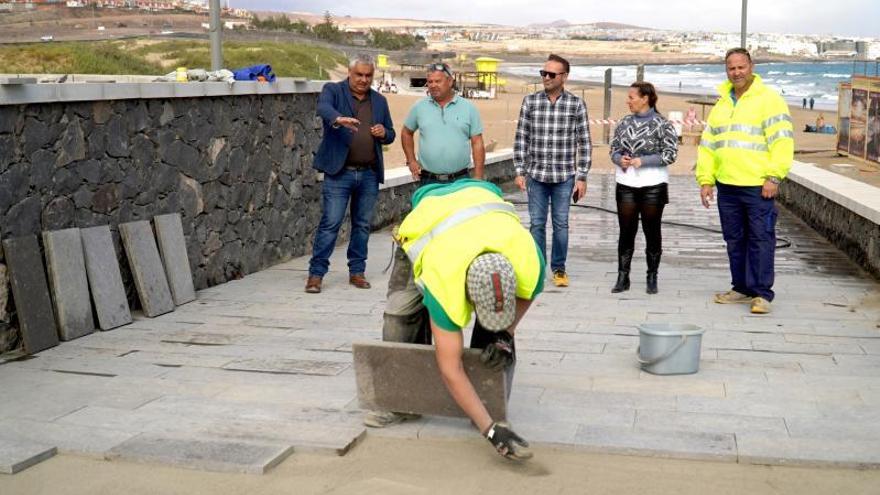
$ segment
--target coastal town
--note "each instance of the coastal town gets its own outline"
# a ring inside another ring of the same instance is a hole
[[[351,35],[357,44],[366,44],[371,28],[415,36],[425,41],[428,49],[473,52],[489,52],[497,55],[518,56],[545,52],[549,41],[565,40],[567,48],[577,55],[600,55],[604,58],[617,54],[638,53],[649,54],[653,59],[672,62],[710,60],[722,56],[726,49],[739,41],[739,33],[661,29],[600,21],[585,22],[569,19],[546,23],[512,26],[493,23],[457,23],[449,21],[355,17],[334,12],[269,12],[229,6],[229,0],[221,2],[225,30],[254,30],[254,16],[265,17],[285,16],[293,22],[301,21],[313,25],[323,22],[326,14],[333,16],[340,30]],[[2,0],[0,4],[0,40],[23,42],[45,40],[108,39],[139,34],[198,34],[207,32],[207,0]],[[880,38],[798,33],[752,33],[748,41],[752,53],[763,60],[874,60],[880,57]],[[28,28],[19,32],[17,23],[27,24]],[[24,16],[11,19],[12,15]]]

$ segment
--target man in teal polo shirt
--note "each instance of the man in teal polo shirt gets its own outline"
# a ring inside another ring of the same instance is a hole
[[[420,185],[451,182],[459,178],[467,176],[470,163],[474,164],[474,178],[482,180],[485,160],[485,150],[482,136],[483,126],[477,108],[469,101],[456,95],[453,90],[454,80],[447,64],[440,63],[429,65],[427,79],[429,97],[422,99],[414,105],[404,123],[401,142],[408,166],[414,179],[420,180]],[[415,153],[414,133],[419,130],[419,141],[418,158]]]

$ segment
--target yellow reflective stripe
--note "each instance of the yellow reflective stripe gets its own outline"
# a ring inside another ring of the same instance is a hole
[[[711,127],[710,130],[713,134],[720,134],[726,132],[742,132],[747,134],[759,136],[764,136],[763,128],[742,124],[732,124],[732,125],[717,127]]]
[[[715,142],[711,142],[705,139],[700,141],[700,146],[705,147],[711,150],[716,150],[722,148],[733,148],[757,151],[769,151],[767,144],[761,143],[738,140],[720,140]]]
[[[512,204],[504,202],[500,203],[487,203],[475,205],[461,210],[452,214],[436,225],[433,229],[419,237],[406,251],[407,255],[413,263],[416,263],[421,252],[434,237],[458,225],[483,214],[494,211],[505,211],[516,215],[516,210]]]
[[[775,133],[767,138],[767,144],[771,144],[775,141],[782,138],[789,138],[794,139],[794,133],[790,130],[784,129]]]
[[[762,122],[762,127],[766,128],[780,122],[786,121],[793,124],[792,118],[787,114],[778,114],[778,115],[771,117],[767,119]]]
[[[725,140],[714,143],[714,149],[723,148],[733,148],[757,151],[769,151],[767,144],[736,140]]]

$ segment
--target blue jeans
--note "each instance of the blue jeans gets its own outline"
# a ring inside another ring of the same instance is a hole
[[[325,175],[322,190],[322,198],[323,202],[322,215],[314,240],[312,257],[309,266],[309,276],[323,277],[328,271],[329,263],[350,199],[350,212],[352,227],[347,253],[349,274],[361,274],[365,272],[371,220],[378,195],[378,183],[376,175],[372,169],[356,170],[343,169],[338,175]]]
[[[546,260],[546,226],[548,214],[550,210],[553,230],[552,234],[551,271],[565,271],[565,263],[567,258],[568,242],[568,221],[571,198],[574,186],[574,175],[565,181],[558,183],[546,183],[527,177],[527,185],[528,207],[530,218],[530,232]]]
[[[775,296],[772,287],[774,280],[774,261],[776,241],[775,228],[777,213],[773,199],[766,199],[761,196],[762,186],[733,186],[718,183],[717,187],[718,191],[718,206],[723,235],[727,246],[733,290],[752,297],[759,296],[771,302]]]

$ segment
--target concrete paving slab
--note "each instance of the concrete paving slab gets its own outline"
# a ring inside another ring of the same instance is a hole
[[[335,376],[349,367],[349,364],[325,361],[302,360],[288,359],[245,359],[243,360],[236,360],[226,364],[222,368],[227,370],[259,372],[281,374],[298,374],[328,376]]]
[[[174,306],[164,269],[153,234],[152,228],[147,220],[120,224],[119,228],[140,301],[145,314],[149,317],[155,317],[174,310]]]
[[[770,436],[749,433],[737,435],[737,446],[740,463],[812,467],[830,467],[848,469],[880,469],[880,451],[876,440],[856,440],[848,439],[844,442],[837,442],[826,439],[808,439]]]
[[[786,420],[781,417],[767,417],[712,413],[696,413],[672,411],[644,410],[639,410],[635,417],[635,430],[660,431],[664,430],[721,434],[734,434],[742,432],[757,433],[763,432],[769,435],[782,436],[787,435]]]
[[[574,284],[566,290],[548,286],[518,328],[519,363],[508,405],[513,428],[532,442],[598,451],[762,462],[873,467],[880,400],[880,365],[873,341],[880,341],[880,310],[874,302],[880,285],[782,209],[779,233],[796,241],[798,250],[778,250],[775,312],[760,318],[750,317],[746,307],[712,304],[711,294],[725,289],[729,278],[722,237],[679,227],[667,228],[659,295],[649,297],[634,290],[619,297],[608,292],[614,277],[616,236],[613,219],[573,209],[569,266]],[[334,455],[356,445],[363,428],[351,351],[351,342],[380,339],[386,280],[377,267],[367,269],[374,291],[350,289],[344,269],[328,272],[325,291],[318,297],[302,293],[308,259],[304,257],[201,292],[198,300],[152,320],[135,312],[135,321],[121,331],[92,334],[41,353],[69,373],[49,371],[35,359],[3,364],[0,385],[8,401],[0,401],[0,417],[10,421],[36,421],[37,425],[0,425],[0,429],[45,430],[58,437],[58,448],[97,456],[138,434],[193,438],[213,442],[277,442]],[[700,373],[684,377],[656,377],[642,373],[633,358],[638,326],[649,318],[689,317],[706,327]],[[420,437],[485,444],[467,419],[428,416],[368,434],[417,441]],[[718,228],[717,214],[688,203],[672,203],[663,218]],[[604,184],[601,177],[591,185],[591,204],[614,206],[613,179]],[[336,374],[297,374],[296,361],[317,361],[345,367]],[[671,181],[672,194],[696,196],[696,187],[689,177],[686,182]],[[374,252],[386,251],[389,233],[376,232],[369,241]],[[345,267],[345,250],[335,250],[331,266]],[[232,361],[247,361],[250,371],[223,369]],[[781,420],[792,433],[775,436]],[[749,441],[750,437],[772,440],[763,445]],[[98,441],[85,438],[91,428]]]
[[[193,283],[190,263],[188,257],[180,213],[154,216],[156,235],[167,278],[175,305],[179,306],[195,300],[196,296]]]
[[[703,459],[736,462],[737,458],[736,442],[733,435],[700,433],[673,431],[635,431],[628,429],[603,428],[581,425],[575,437],[575,445],[597,452],[685,459]]]
[[[0,437],[0,473],[5,474],[14,474],[19,472],[52,457],[56,454],[57,450],[54,446],[32,442],[18,441]]]
[[[9,271],[9,277],[18,318],[24,351],[30,355],[58,345],[59,341],[58,333],[39,245],[36,236],[27,236],[22,238],[6,239],[2,242],[5,258]]]
[[[89,285],[94,303],[99,326],[103,330],[108,330],[122,326],[132,322],[132,318],[120,272],[118,261],[109,226],[98,226],[84,229],[80,231]]]
[[[246,473],[251,474],[263,474],[282,461],[294,451],[292,447],[282,443],[267,443],[209,440],[143,434],[129,440],[112,449],[107,455],[107,459],[118,459],[133,462],[160,463],[185,468],[209,471]]]
[[[57,324],[60,338],[65,341],[73,340],[93,332],[95,328],[87,279],[82,243],[79,229],[74,228],[55,231],[46,231],[42,233],[51,292],[53,297]]]
[[[102,458],[112,448],[133,437],[136,433],[126,432],[96,427],[23,419],[0,420],[3,435],[24,442],[33,442],[46,445],[56,445],[59,453],[82,455],[98,458]]]
[[[452,399],[440,377],[433,346],[384,342],[358,342],[353,345],[353,359],[357,377],[358,397],[361,407],[374,410],[406,412],[431,415],[461,417],[465,415]],[[464,368],[475,389],[492,417],[497,420],[506,418],[507,412],[507,399],[510,389],[508,380],[512,379],[509,371],[491,371],[479,362],[480,350],[466,349],[462,356]]]

